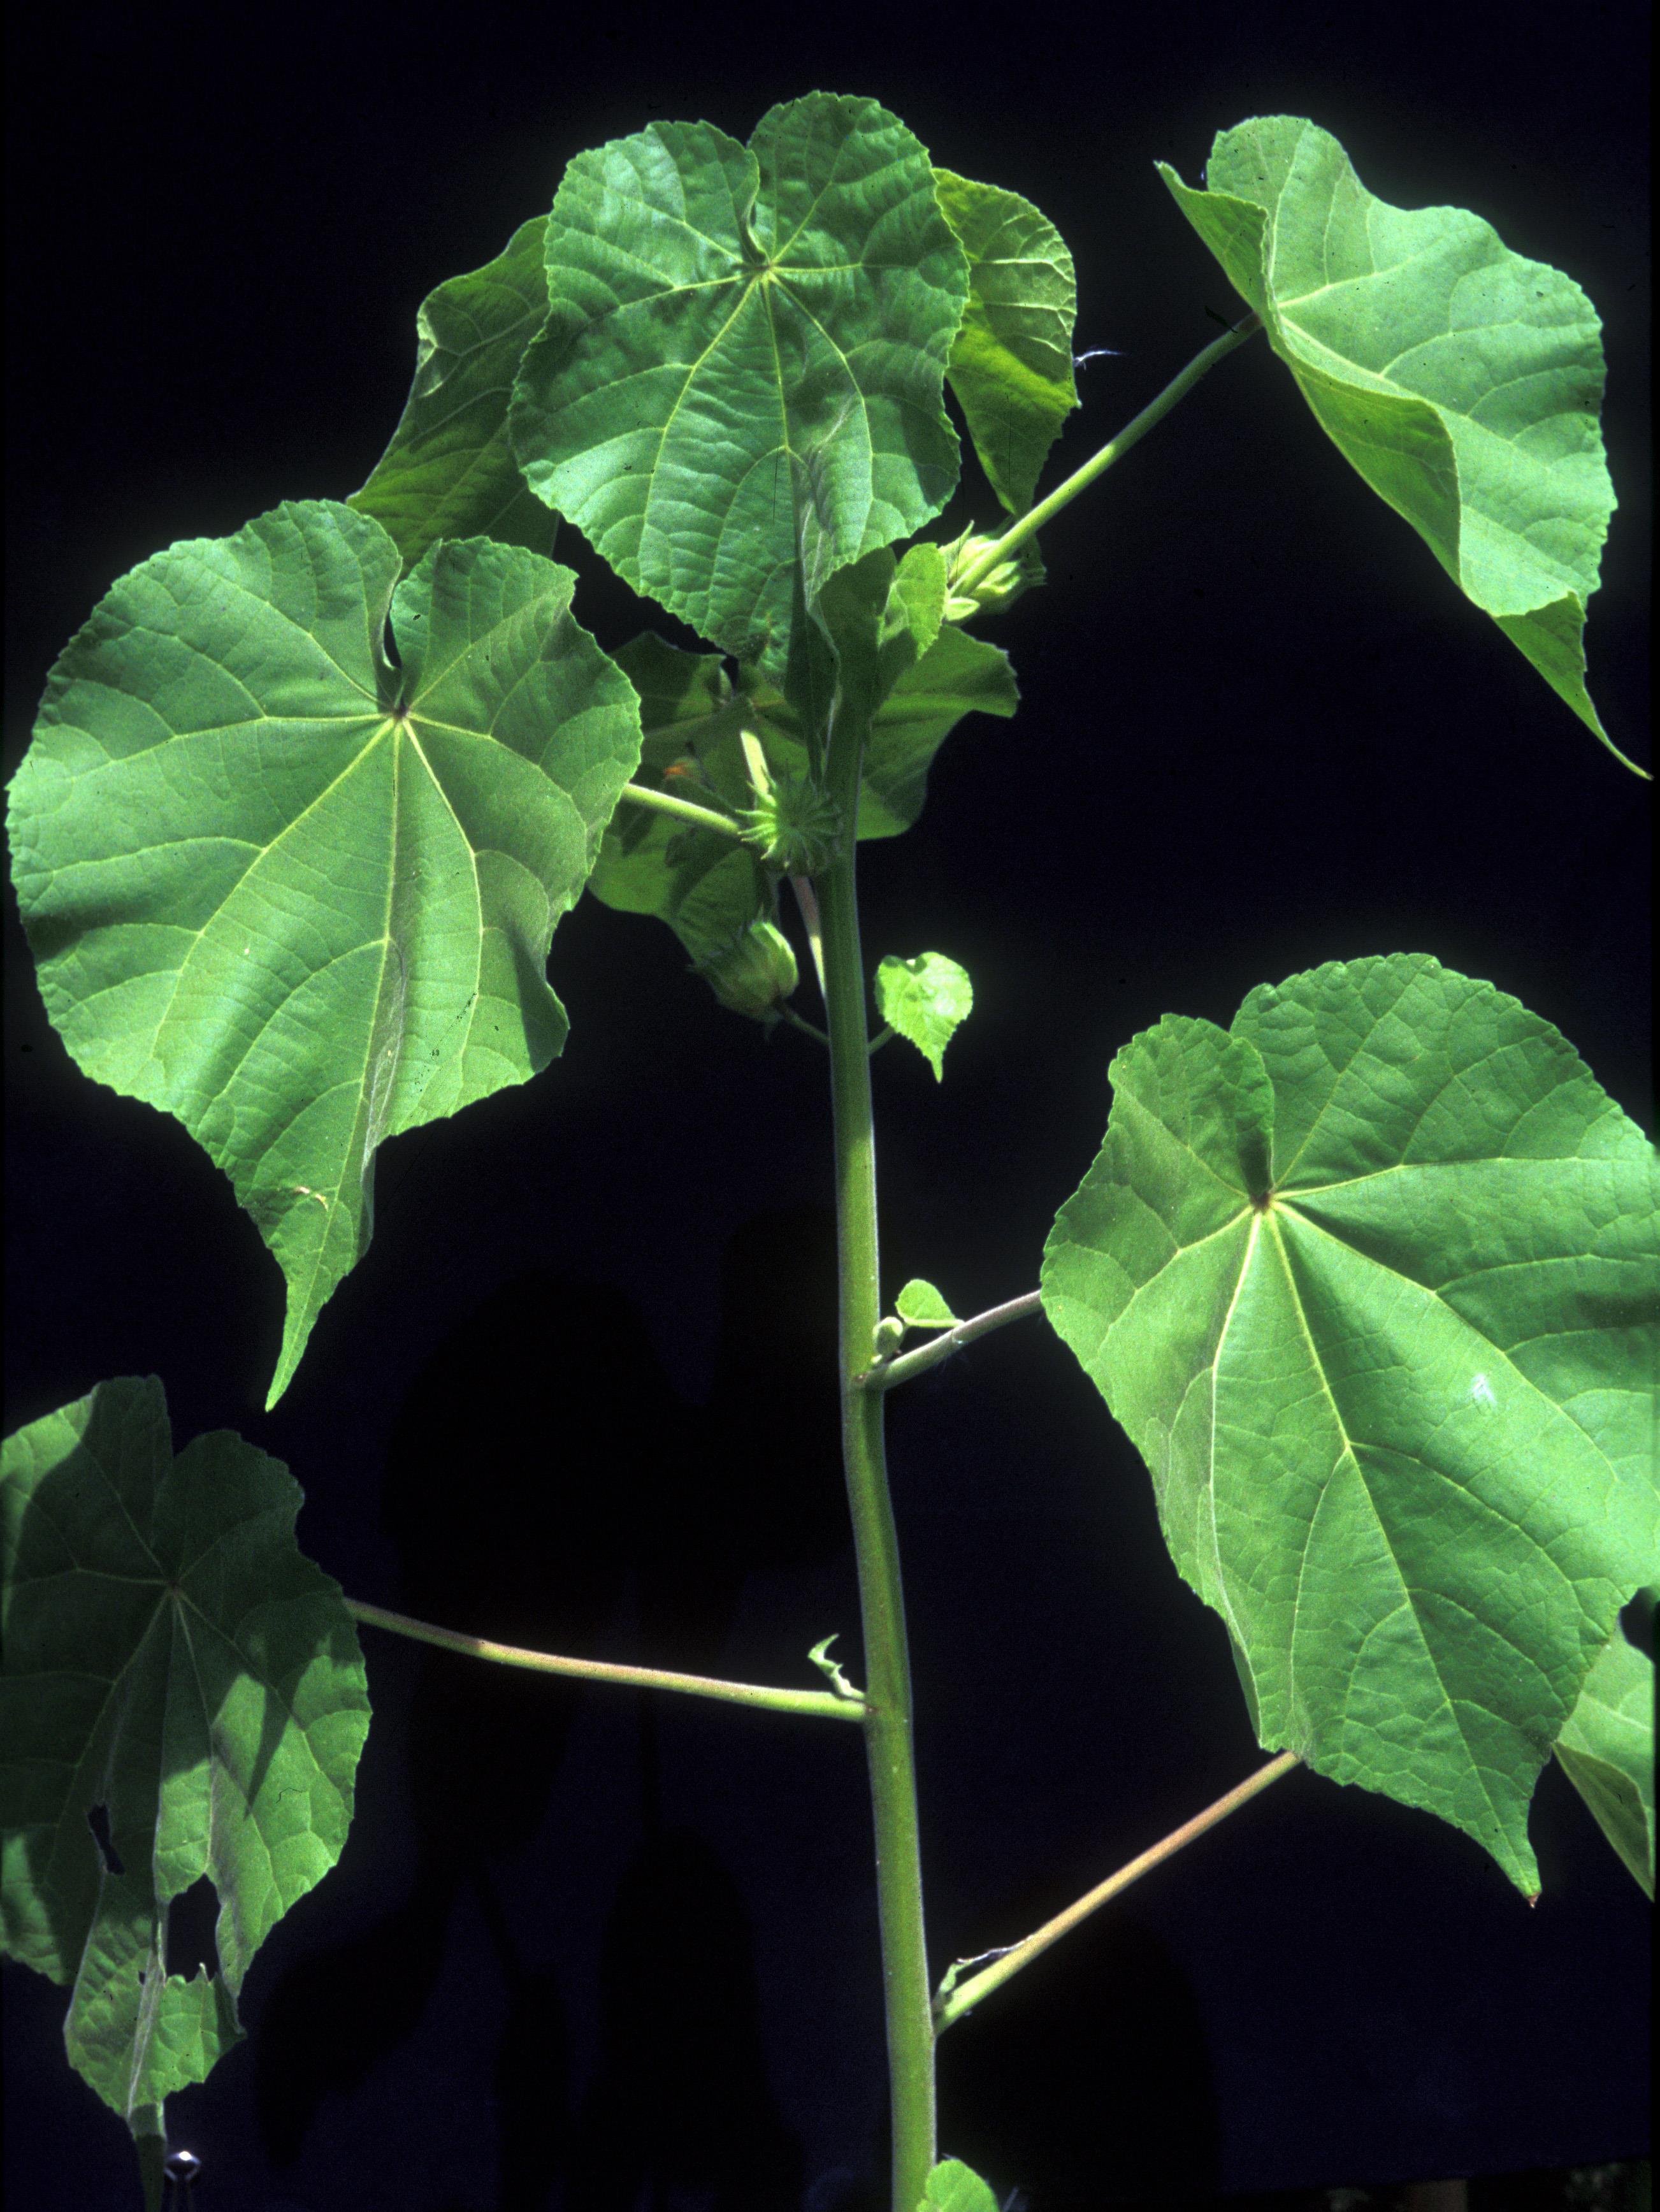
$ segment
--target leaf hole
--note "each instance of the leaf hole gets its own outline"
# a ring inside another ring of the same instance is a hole
[[[1652,1592],[1645,1590],[1638,1594],[1622,1610],[1620,1617],[1621,1627],[1627,1641],[1648,1657],[1651,1662],[1655,1661],[1656,1600]]]
[[[215,1935],[220,1905],[212,1881],[204,1875],[173,1900],[168,1908],[166,1953],[167,1973],[193,1978],[198,1970],[205,1970],[210,1976],[217,1975],[221,1968]]]
[[[113,1845],[110,1826],[108,1808],[106,1803],[99,1802],[88,1808],[87,1815],[88,1825],[97,1846],[106,1871],[119,1877],[125,1872],[125,1866]]]

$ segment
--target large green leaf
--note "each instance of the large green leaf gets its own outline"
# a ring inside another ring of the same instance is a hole
[[[1432,1810],[1478,1838],[1525,1891],[1538,1887],[1525,1829],[1531,1790],[1633,1591],[1656,1578],[1660,1527],[1654,1447],[1657,1319],[1660,1317],[1660,1172],[1650,1142],[1600,1088],[1560,1034],[1510,998],[1416,955],[1330,965],[1250,994],[1228,1033],[1207,1022],[1166,1017],[1112,1063],[1113,1103],[1103,1151],[1048,1240],[1043,1305],[1152,1469],[1164,1533],[1180,1571],[1225,1620],[1263,1747],[1290,1748],[1321,1772]]]
[[[161,1385],[154,1378],[112,1380],[7,1439],[3,1456],[3,1670],[0,1682],[5,1760],[0,1767],[0,1927],[7,1953],[73,1990],[64,2032],[70,2063],[140,2136],[162,2134],[162,2100],[204,2075],[240,2035],[236,2002],[252,1956],[278,1919],[336,1863],[345,1840],[369,1703],[356,1630],[336,1584],[298,1550],[293,1532],[301,1492],[283,1466],[227,1431],[202,1436],[174,1457]],[[168,1971],[168,1905],[206,1876],[217,1893],[217,1972],[184,1977]]]
[[[1489,614],[1588,727],[1614,751],[1585,690],[1583,630],[1614,500],[1597,421],[1605,378],[1598,317],[1580,288],[1560,271],[1510,252],[1486,221],[1459,208],[1394,209],[1364,188],[1337,140],[1302,118],[1256,118],[1215,138],[1202,191],[1186,186],[1166,163],[1158,166],[1177,203],[1254,309],[1321,425],[1365,481],[1417,530],[1469,599]]]
[[[347,503],[377,520],[397,542],[405,568],[413,568],[437,539],[483,536],[548,555],[553,550],[556,520],[526,485],[508,441],[507,419],[512,389],[526,348],[544,321],[548,305],[543,244],[548,219],[544,214],[520,226],[501,254],[481,268],[444,283],[429,294],[418,310],[417,366],[410,396],[390,444],[368,480]]]
[[[769,111],[746,148],[711,125],[664,123],[576,157],[566,170],[546,231],[550,319],[525,356],[509,423],[520,467],[540,496],[582,529],[622,575],[727,650],[781,671],[797,617],[835,568],[917,529],[944,506],[958,479],[958,444],[941,403],[945,368],[967,295],[964,257],[938,208],[927,153],[906,128],[873,100],[816,94]]]
[[[561,1051],[567,1019],[544,974],[552,929],[587,879],[604,824],[638,757],[641,730],[634,689],[569,615],[572,574],[527,551],[477,540],[435,547],[400,585],[397,546],[375,521],[340,505],[283,506],[228,539],[187,541],[151,558],[115,585],[56,664],[9,804],[15,878],[49,1015],[87,1074],[175,1115],[225,1170],[281,1266],[289,1287],[283,1343],[269,1403],[287,1386],[319,1308],[368,1245],[374,1156],[380,1143],[535,1073]],[[389,614],[402,668],[386,657]]]
[[[1037,476],[1077,397],[1072,349],[1076,309],[1075,275],[1072,258],[1055,228],[1021,196],[935,167],[935,185],[942,210],[964,250],[969,266],[969,299],[952,351],[947,374],[988,477],[1000,501],[1010,513],[1022,514],[1032,502]]]
[[[1593,1667],[1569,1721],[1555,1746],[1555,1755],[1620,1858],[1651,1899],[1655,1893],[1655,1673],[1653,1662],[1618,1629]]]

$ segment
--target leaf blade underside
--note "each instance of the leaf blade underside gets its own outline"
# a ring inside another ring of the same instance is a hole
[[[1175,200],[1253,308],[1322,428],[1364,479],[1415,529],[1466,596],[1493,619],[1582,721],[1627,767],[1645,774],[1613,745],[1586,691],[1583,630],[1614,501],[1598,422],[1605,376],[1600,319],[1579,286],[1560,271],[1510,252],[1486,221],[1460,208],[1395,209],[1364,188],[1338,141],[1303,118],[1257,117],[1216,137],[1201,191],[1185,185],[1167,163],[1157,165]]]
[[[283,1345],[269,1403],[287,1386],[319,1309],[366,1248],[373,1226],[373,1163],[380,1143],[537,1073],[562,1049],[566,1018],[543,972],[554,926],[586,883],[605,823],[639,755],[639,716],[633,688],[569,616],[572,573],[526,551],[477,540],[435,546],[400,584],[398,548],[373,519],[327,501],[283,506],[228,539],[190,541],[155,556],[117,583],[53,667],[32,744],[9,794],[14,876],[48,1012],[77,1065],[95,1079],[176,1115],[227,1175],[282,1267],[289,1291]],[[384,646],[389,614],[403,659],[394,669]]]
[[[368,1686],[354,1624],[336,1584],[298,1550],[293,1532],[301,1494],[284,1467],[228,1431],[201,1436],[174,1456],[161,1387],[154,1377],[113,1380],[8,1438],[4,1449],[4,1763],[0,1768],[4,1949],[73,1990],[64,2036],[72,2064],[138,2136],[163,2134],[162,2100],[204,2075],[242,2034],[236,2003],[249,1962],[274,1923],[336,1863],[350,1824],[356,1765],[368,1728]],[[218,1894],[217,1969],[185,1978],[167,1970],[168,1905],[204,1876]]]

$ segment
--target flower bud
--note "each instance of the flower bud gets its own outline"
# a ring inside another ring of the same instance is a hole
[[[906,1331],[904,1322],[890,1316],[879,1321],[876,1325],[873,1334],[873,1355],[879,1360],[889,1359],[897,1355],[902,1348]]]
[[[967,532],[944,549],[947,562],[946,620],[964,623],[982,611],[1000,611],[1012,604],[1033,585],[1044,581],[1044,570],[1034,540],[1029,540],[965,589],[958,580],[996,540]]]
[[[757,804],[744,814],[751,842],[759,848],[764,864],[781,874],[812,876],[823,871],[835,857],[841,826],[839,808],[820,787],[806,779],[780,775],[757,798]]]
[[[696,963],[695,971],[703,976],[721,1005],[753,1018],[769,1023],[776,1020],[775,1005],[793,994],[799,981],[795,957],[787,940],[773,923],[757,921],[721,951]]]

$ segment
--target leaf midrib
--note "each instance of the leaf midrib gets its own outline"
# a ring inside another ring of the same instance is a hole
[[[1432,1674],[1465,1753],[1468,1769],[1476,1780],[1499,1833],[1504,1823],[1463,1725],[1457,1701],[1454,1699],[1425,1631],[1413,1591],[1362,1462],[1344,1419],[1304,1310],[1278,1223],[1273,1224],[1273,1240],[1299,1330],[1346,1455],[1365,1493],[1380,1541],[1385,1548],[1423,1660]],[[1297,1629],[1303,1585],[1318,1504],[1304,1527],[1287,1648],[1288,1692],[1295,1681]],[[1346,1686],[1342,1725],[1347,1726],[1347,1703],[1359,1668],[1351,1668]],[[1320,1499],[1323,1499],[1332,1478],[1330,1470],[1320,1486]]]

